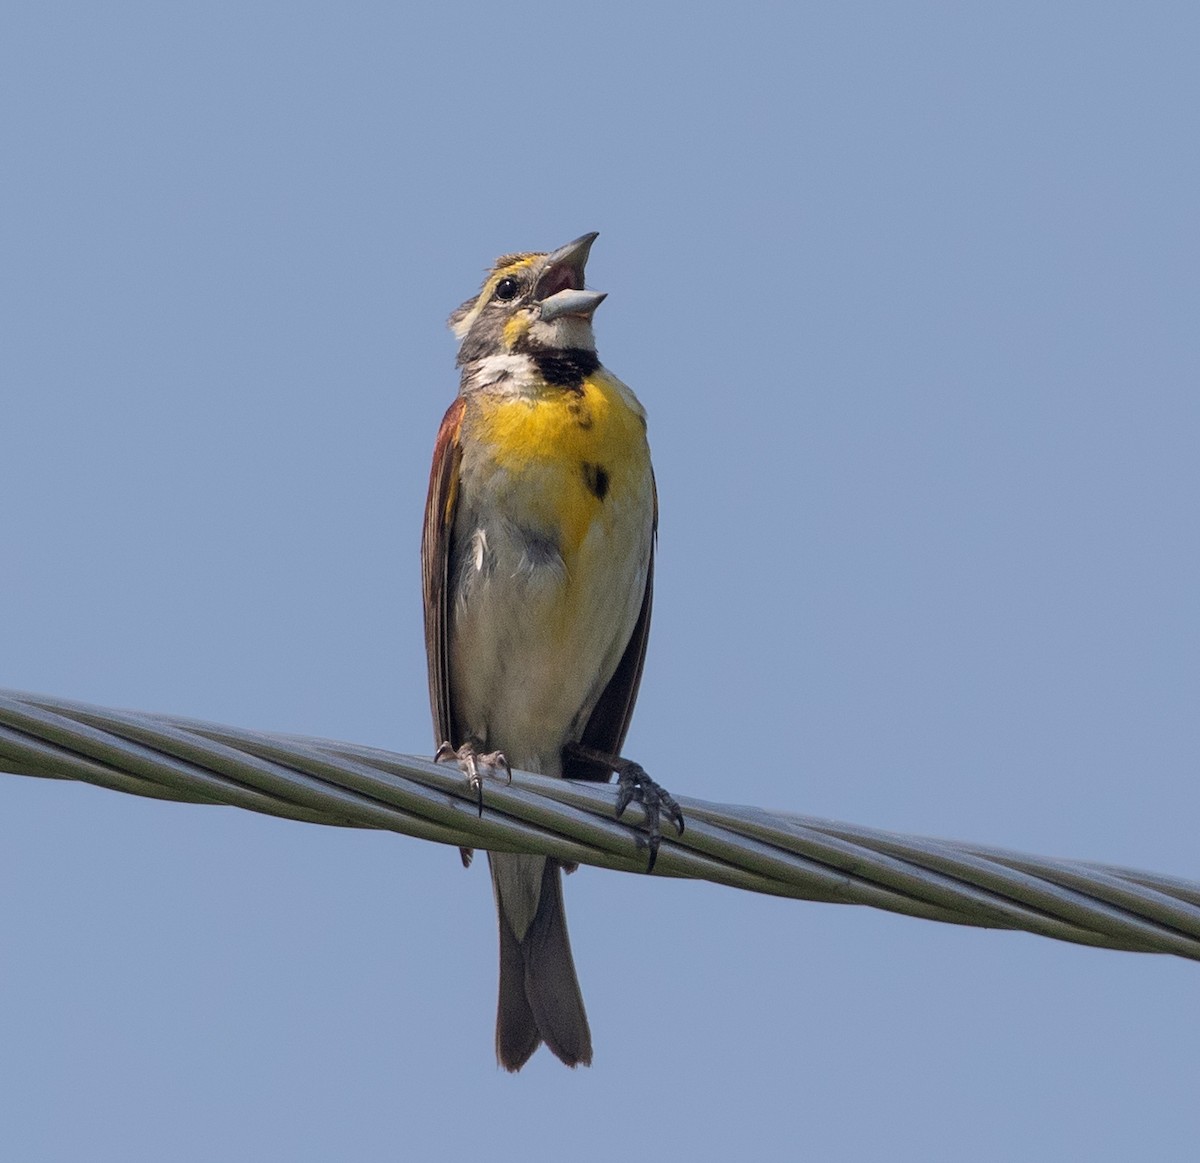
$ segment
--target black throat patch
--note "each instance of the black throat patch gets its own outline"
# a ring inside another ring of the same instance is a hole
[[[595,351],[578,348],[567,348],[554,350],[533,350],[530,354],[545,381],[554,386],[579,389],[586,377],[593,373],[600,365]]]

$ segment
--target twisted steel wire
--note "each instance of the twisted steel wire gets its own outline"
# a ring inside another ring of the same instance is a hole
[[[232,805],[281,817],[328,825],[385,829],[456,846],[539,853],[570,861],[631,872],[644,872],[647,858],[640,807],[632,805],[621,822],[614,818],[615,791],[611,786],[576,783],[517,771],[510,785],[502,779],[486,780],[483,816],[456,767],[360,745],[241,729],[168,716],[115,710],[15,691],[0,691],[0,770],[41,777],[77,779],[124,792],[180,801]],[[688,826],[682,838],[667,830],[654,874],[706,880],[775,895],[833,903],[862,904],[932,920],[993,928],[1018,929],[1082,944],[1200,959],[1200,884],[1134,870],[1019,854],[983,846],[897,834],[821,819],[679,798]]]

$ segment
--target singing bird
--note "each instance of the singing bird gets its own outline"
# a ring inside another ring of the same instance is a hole
[[[515,767],[557,777],[619,781],[618,816],[633,799],[645,806],[650,870],[659,847],[661,812],[683,833],[679,805],[638,766],[620,755],[639,687],[650,621],[657,507],[644,410],[630,389],[599,364],[591,320],[605,294],[584,289],[584,270],[595,232],[551,252],[510,254],[497,259],[478,294],[454,311],[449,323],[459,340],[460,392],[442,421],[435,448],[421,545],[429,678],[438,758],[458,761],[483,811],[483,777]],[[593,1044],[567,934],[559,861],[539,855],[487,853],[499,920],[500,960],[496,1050],[501,1067],[518,1071],[543,1041],[568,1066],[591,1063]]]

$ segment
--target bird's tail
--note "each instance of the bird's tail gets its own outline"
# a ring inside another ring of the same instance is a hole
[[[590,1030],[572,957],[566,923],[559,861],[543,857],[488,853],[498,911],[500,959],[496,1041],[497,1061],[508,1071],[518,1071],[543,1041],[567,1066],[590,1065],[592,1057]]]

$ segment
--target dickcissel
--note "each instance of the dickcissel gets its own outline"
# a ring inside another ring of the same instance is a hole
[[[618,816],[632,799],[646,806],[650,869],[659,845],[659,813],[684,830],[678,805],[634,763],[620,756],[642,674],[650,619],[657,504],[643,409],[631,390],[598,363],[591,319],[605,294],[584,289],[584,270],[595,232],[548,253],[509,254],[497,259],[478,294],[452,313],[449,324],[459,339],[460,392],[441,423],[434,454],[421,547],[430,691],[439,759],[455,758],[482,806],[482,776],[515,767],[552,776],[598,780],[619,777]],[[568,1066],[591,1063],[591,1036],[566,930],[559,861],[541,856],[487,853],[499,919],[500,962],[496,1044],[498,1062],[509,1071],[519,1070],[543,1041]]]

